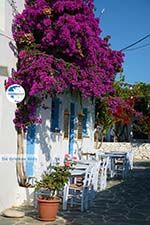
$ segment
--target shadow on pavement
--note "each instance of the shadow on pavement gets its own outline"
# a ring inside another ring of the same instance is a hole
[[[32,207],[28,206],[19,207],[18,211],[19,210],[25,211],[26,217],[20,220],[0,217],[0,225],[37,225],[35,224],[44,225],[106,225],[150,225],[150,162],[141,162],[137,162],[134,164],[134,168],[130,173],[127,179],[125,180],[114,179],[109,181],[108,185],[106,190],[97,193],[95,201],[93,202],[93,206],[88,211],[84,213],[80,212],[80,208],[70,209],[68,211],[64,211],[60,210],[58,217],[56,221],[52,223],[44,223],[39,221],[37,217],[37,210]]]
[[[146,162],[136,162],[134,169],[130,173],[127,179],[123,181],[119,180],[112,180],[108,182],[108,186],[106,190],[98,193],[94,202],[93,206],[87,212],[81,213],[79,209],[71,209],[65,212],[60,211],[60,216],[67,220],[67,224],[74,225],[93,225],[91,224],[98,225],[150,225],[150,162]]]

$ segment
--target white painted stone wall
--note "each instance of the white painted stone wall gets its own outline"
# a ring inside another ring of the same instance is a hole
[[[132,150],[134,153],[134,158],[135,162],[137,160],[150,160],[150,143],[127,143],[121,142],[123,143],[119,142],[104,142],[101,147],[100,149],[96,149],[93,151],[108,151],[106,152],[111,151],[128,151]]]
[[[9,37],[12,38],[12,32],[11,28],[13,16],[12,15],[12,9],[9,3],[9,1],[3,0],[1,0],[1,4],[4,6],[0,8],[0,19],[4,20],[3,21],[3,27],[1,24],[0,29],[0,33],[6,36],[4,36],[0,35],[0,66],[8,66],[9,74],[11,73],[11,69],[15,67],[16,59],[12,51],[9,46],[9,42],[11,41],[15,44],[16,43],[12,40],[6,37],[7,36]],[[24,2],[23,4],[24,0],[17,0],[15,1],[17,6],[18,11],[21,11],[23,8]],[[6,11],[3,11],[4,10]]]
[[[16,166],[15,161],[9,161],[9,157],[16,155],[16,132],[12,121],[14,117],[15,105],[7,100],[5,95],[4,84],[5,77],[0,74],[0,212],[5,209],[11,207],[11,206],[20,204],[27,201],[27,199],[29,203],[30,190],[25,189],[19,187],[17,182],[16,175]],[[11,69],[15,67],[16,59],[13,54],[9,46],[9,39],[5,37],[0,35],[0,66],[7,66],[10,76]],[[0,23],[0,32],[5,35],[12,37],[11,32],[12,14],[12,10],[7,0],[1,0],[1,4],[4,5],[0,9],[0,20],[2,17],[3,23]],[[23,0],[16,0],[16,4],[19,11],[23,8]],[[6,10],[1,13],[4,8]]]
[[[3,83],[6,78],[7,77],[4,77],[0,76],[0,211],[1,211],[14,205],[16,205],[20,204],[24,202],[29,202],[29,198],[28,197],[30,194],[31,190],[28,190],[24,188],[20,188],[18,185],[16,175],[16,164],[15,160],[10,160],[10,157],[15,157],[17,148],[16,143],[17,140],[16,133],[13,122],[14,115],[15,109],[15,105],[7,100],[6,97]]]

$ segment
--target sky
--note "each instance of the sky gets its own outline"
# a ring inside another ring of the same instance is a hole
[[[100,15],[100,27],[102,30],[101,36],[104,37],[110,34],[111,38],[110,41],[112,49],[120,50],[129,45],[133,43],[147,35],[150,34],[150,0],[94,0],[96,11],[95,13],[98,18]],[[126,82],[133,84],[133,83],[140,82],[150,83],[150,37],[140,43],[134,46],[134,50],[129,50],[124,52],[125,54],[123,68]],[[146,47],[139,47],[144,46]]]

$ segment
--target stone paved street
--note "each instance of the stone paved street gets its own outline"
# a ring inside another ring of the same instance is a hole
[[[19,219],[12,219],[8,218],[0,217],[0,225],[66,225],[127,225],[150,225],[150,162],[144,163],[136,163],[134,169],[129,176],[125,181],[121,181],[117,180],[113,181],[109,181],[108,188],[104,191],[97,194],[97,197],[92,208],[88,212],[82,213],[78,210],[72,210],[65,212],[60,211],[59,215],[56,221],[52,223],[48,222],[47,223],[38,221],[37,219],[36,212],[33,208],[28,207],[24,207],[26,214],[25,218]]]

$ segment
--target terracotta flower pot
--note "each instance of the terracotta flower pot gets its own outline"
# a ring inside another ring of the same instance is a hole
[[[60,200],[59,198],[49,199],[51,200],[43,199],[39,199],[38,197],[38,208],[39,220],[46,221],[52,221],[56,220],[57,213],[59,208]]]

